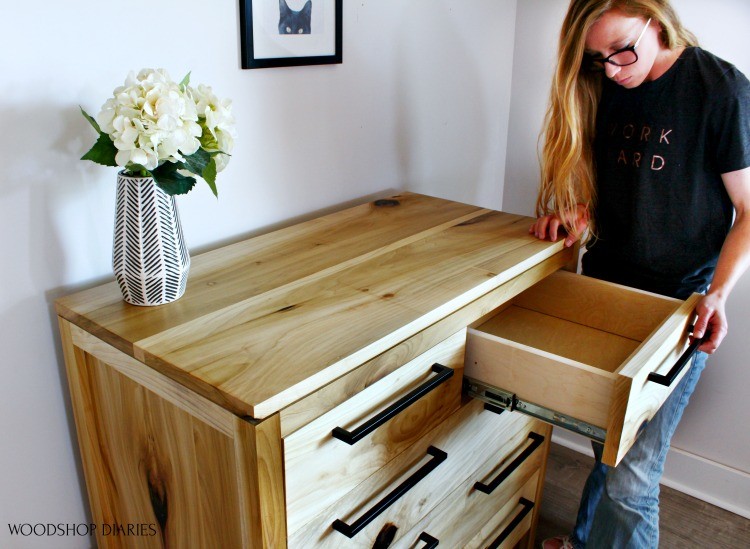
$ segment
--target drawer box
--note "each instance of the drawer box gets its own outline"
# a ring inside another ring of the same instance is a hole
[[[287,508],[287,528],[290,535],[328,506],[340,498],[444,420],[460,406],[462,374],[466,333],[463,329],[294,433],[284,438],[285,477]],[[414,401],[406,408],[381,423],[375,418],[410,394],[415,396]],[[370,420],[380,425],[364,436],[359,434]],[[334,431],[346,440],[348,432],[355,440],[347,442],[334,436]],[[439,374],[440,368],[432,368],[436,363],[448,369]],[[441,382],[440,377],[450,375]],[[413,395],[422,390],[423,394]]]
[[[695,294],[685,302],[562,271],[550,276],[507,303],[496,315],[468,332],[467,341],[465,375],[472,394],[533,415],[604,442],[603,463],[616,466],[632,445],[641,429],[655,414],[687,370],[678,368],[695,346],[686,351],[696,303],[700,296]],[[651,373],[658,375],[675,374],[670,382],[648,380]]]
[[[528,426],[528,418],[518,414],[499,414],[485,410],[483,403],[477,400],[470,400],[440,425],[399,455],[340,500],[327,508],[310,522],[289,537],[289,549],[306,548],[372,547],[376,540],[394,533],[396,542],[469,478],[487,461],[494,458],[495,463],[501,462],[504,456],[513,451],[525,440],[527,434],[521,432]],[[334,528],[334,523],[345,528],[364,525],[350,537]],[[391,497],[407,484],[411,486],[397,498]],[[367,523],[363,520],[377,509],[381,510]],[[520,418],[515,421],[508,421],[506,416]]]

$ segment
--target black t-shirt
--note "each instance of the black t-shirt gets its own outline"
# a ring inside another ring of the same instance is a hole
[[[597,183],[597,202],[595,213],[599,238],[588,245],[582,262],[584,274],[654,292],[684,298],[696,291],[705,291],[712,278],[721,247],[733,221],[733,207],[720,175],[750,166],[750,81],[733,66],[698,47],[687,49],[667,72],[655,81],[646,82],[633,89],[625,89],[605,79],[598,111],[594,149]]]

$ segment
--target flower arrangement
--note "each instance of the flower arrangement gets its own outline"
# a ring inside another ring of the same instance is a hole
[[[189,85],[190,72],[178,85],[172,81],[164,69],[143,69],[136,75],[130,72],[123,86],[116,87],[111,98],[107,99],[95,119],[81,108],[81,112],[99,134],[98,140],[82,158],[104,165],[122,167],[127,175],[152,177],[157,185],[170,195],[185,194],[195,186],[197,176],[205,180],[217,197],[216,176],[227,165],[235,136],[234,121],[231,111],[231,101],[218,99],[210,87],[201,84],[194,88]]]

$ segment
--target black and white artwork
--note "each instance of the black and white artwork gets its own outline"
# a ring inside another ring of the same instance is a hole
[[[342,0],[240,0],[241,30],[241,55],[243,68],[260,68],[305,65],[341,63]]]
[[[279,0],[279,14],[278,31],[280,35],[297,34],[312,34],[312,0],[307,0],[304,5],[300,10],[296,11],[291,8],[286,0]]]

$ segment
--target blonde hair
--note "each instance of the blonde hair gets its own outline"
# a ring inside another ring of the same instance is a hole
[[[595,170],[593,152],[597,106],[600,96],[602,74],[588,71],[583,65],[586,35],[597,20],[606,12],[616,8],[631,17],[651,18],[653,23],[659,23],[661,45],[668,49],[698,45],[695,36],[684,28],[668,0],[572,0],[563,23],[559,40],[558,61],[552,83],[548,108],[546,113],[541,160],[541,184],[536,206],[536,216],[558,213],[567,231],[573,230],[574,218],[565,213],[575,211],[577,204],[584,204],[592,213],[596,198]],[[589,235],[595,235],[595,219],[591,216],[589,222]]]

